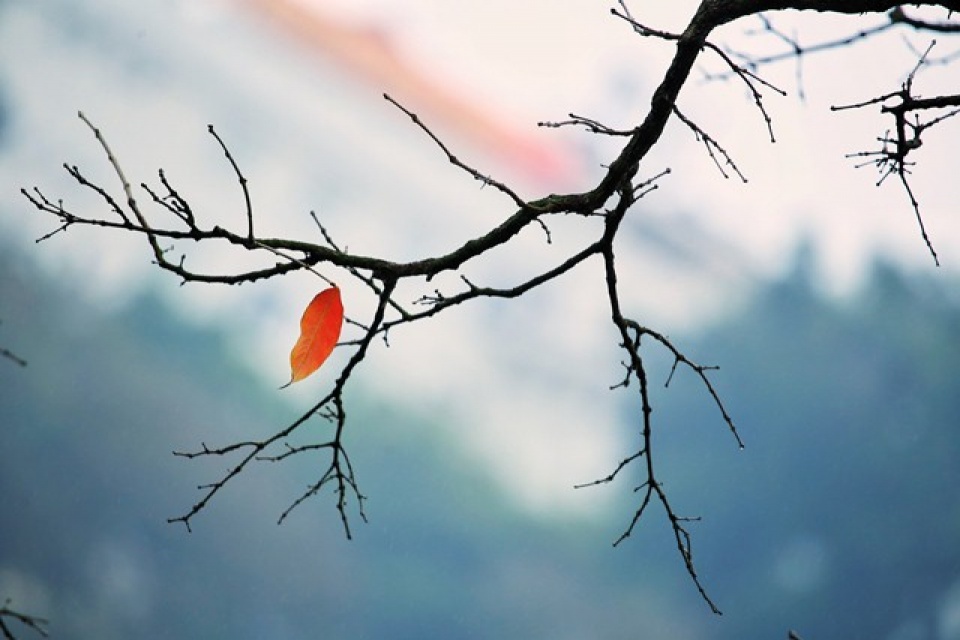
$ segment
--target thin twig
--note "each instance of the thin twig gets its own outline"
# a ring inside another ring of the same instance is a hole
[[[216,140],[221,148],[232,167],[240,184],[244,198],[245,204],[246,217],[248,225],[247,232],[247,238],[252,243],[255,238],[254,231],[253,210],[246,177],[241,172],[238,165],[224,142],[215,130],[213,124],[208,124],[208,131]]]
[[[528,204],[512,190],[503,183],[481,173],[472,167],[459,160],[449,149],[423,122],[418,115],[405,107],[389,95],[384,92],[383,97],[409,117],[419,128],[425,132],[444,153],[451,163],[468,173],[477,180],[486,185],[490,185],[510,197],[519,208],[526,208]]]

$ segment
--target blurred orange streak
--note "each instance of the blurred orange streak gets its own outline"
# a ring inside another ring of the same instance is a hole
[[[293,36],[313,51],[327,57],[381,92],[389,93],[402,104],[423,117],[427,123],[439,121],[440,126],[458,135],[504,164],[505,168],[534,187],[560,189],[572,187],[581,174],[579,157],[572,148],[556,137],[537,136],[506,124],[482,109],[482,100],[466,98],[456,94],[405,62],[402,56],[391,45],[387,33],[375,29],[350,27],[318,10],[290,0],[243,0],[241,4],[267,17],[285,33]]]

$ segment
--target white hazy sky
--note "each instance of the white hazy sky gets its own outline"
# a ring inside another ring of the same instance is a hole
[[[508,214],[510,203],[453,170],[423,136],[378,97],[381,90],[345,79],[333,61],[320,61],[251,12],[241,0],[102,0],[37,3],[13,0],[0,8],[0,75],[13,123],[0,164],[6,198],[0,229],[26,246],[52,226],[16,197],[19,187],[37,185],[80,206],[96,205],[63,177],[60,162],[74,162],[108,184],[113,178],[75,112],[82,108],[102,127],[134,182],[151,179],[159,165],[201,205],[207,218],[235,225],[241,201],[228,167],[204,129],[212,121],[230,144],[250,182],[264,234],[316,236],[306,211],[318,210],[341,241],[359,252],[411,257],[452,247]],[[908,45],[925,49],[927,39],[903,32],[856,51],[810,58],[803,63],[806,102],[796,99],[795,66],[789,62],[769,71],[769,79],[792,94],[766,97],[778,141],[771,146],[761,117],[739,84],[690,82],[679,106],[725,146],[751,182],[723,179],[688,130],[673,124],[643,168],[651,175],[669,166],[674,172],[638,210],[638,223],[622,238],[621,263],[631,311],[668,333],[692,331],[733,309],[755,283],[774,278],[788,267],[801,239],[814,246],[825,290],[840,294],[853,288],[877,255],[911,269],[934,270],[904,195],[893,182],[877,190],[871,170],[856,170],[843,154],[868,148],[888,124],[875,112],[832,114],[827,107],[895,90],[915,60]],[[605,389],[621,374],[593,264],[521,304],[489,303],[392,336],[392,348],[375,353],[358,383],[380,395],[428,414],[445,416],[468,455],[482,461],[524,505],[542,512],[577,513],[604,503],[603,494],[574,492],[571,485],[605,474],[625,454],[617,426],[618,400]],[[299,0],[351,23],[383,30],[408,62],[439,83],[521,128],[576,112],[625,127],[635,124],[670,55],[671,46],[639,38],[595,0],[509,2],[505,0]],[[319,283],[305,276],[237,289],[178,285],[149,265],[144,243],[99,233],[72,231],[30,250],[44,269],[109,307],[147,288],[159,290],[180,314],[194,322],[219,323],[228,316],[239,350],[273,384],[286,380],[285,355],[295,336],[297,318]],[[923,147],[913,182],[946,274],[956,274],[960,259],[960,226],[955,154],[960,128],[951,121]],[[555,259],[579,237],[558,222],[554,246],[533,233],[519,248],[470,273],[494,284]],[[808,42],[876,24],[880,19],[784,15],[779,23]],[[632,2],[633,15],[654,27],[678,31],[696,2]],[[541,132],[580,146],[588,161],[580,188],[587,188],[615,148],[578,132]],[[770,41],[744,35],[756,22],[729,25],[714,40],[765,51]],[[935,67],[918,78],[922,93],[932,95],[945,85],[948,71]],[[288,394],[303,404],[330,380],[322,375]],[[229,268],[236,256],[218,249],[202,258],[216,269]],[[348,311],[364,305],[346,289]]]

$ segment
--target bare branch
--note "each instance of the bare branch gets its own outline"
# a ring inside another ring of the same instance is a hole
[[[22,367],[27,367],[27,361],[21,358],[11,351],[6,348],[0,347],[0,358],[4,358]]]
[[[510,197],[519,208],[526,208],[526,203],[514,191],[501,182],[483,174],[458,159],[448,148],[422,121],[419,116],[403,106],[388,94],[384,93],[383,97],[409,117],[414,123],[430,137],[444,153],[452,164],[465,171],[484,185],[490,185]]]
[[[888,14],[891,24],[904,24],[918,30],[936,32],[949,34],[960,33],[960,21],[948,21],[936,22],[924,20],[909,16],[907,14],[902,6],[895,6]]]
[[[797,35],[787,35],[774,25],[773,21],[764,14],[757,14],[761,24],[761,29],[747,33],[751,35],[770,35],[787,46],[785,50],[779,53],[762,56],[755,56],[741,52],[730,52],[731,56],[738,58],[743,66],[754,71],[764,66],[787,60],[795,60],[798,67],[797,75],[798,83],[801,82],[800,62],[806,56],[849,46],[885,32],[896,26],[890,21],[884,22],[874,26],[858,30],[844,37],[827,40],[807,45],[801,43]],[[716,77],[723,78],[723,74]]]
[[[208,131],[217,141],[233,169],[240,185],[244,197],[246,216],[248,224],[247,238],[250,242],[254,241],[254,232],[253,211],[249,191],[247,185],[247,180],[240,170],[229,149],[214,128],[211,123],[208,127]]]
[[[934,98],[919,98],[914,95],[914,82],[918,73],[924,66],[935,43],[931,43],[927,50],[922,53],[899,90],[852,104],[830,107],[834,112],[880,105],[882,113],[891,114],[894,119],[894,136],[887,133],[877,139],[882,144],[879,149],[850,153],[847,157],[868,159],[856,167],[875,166],[880,176],[877,187],[892,175],[897,176],[908,198],[922,238],[935,264],[939,267],[939,259],[924,224],[919,202],[909,182],[910,169],[915,163],[908,158],[923,145],[922,136],[924,132],[960,113],[960,95],[939,96]],[[953,108],[926,121],[921,121],[919,112]]]
[[[604,243],[603,252],[606,285],[612,320],[619,333],[621,344],[627,355],[626,367],[628,372],[625,382],[619,386],[628,387],[631,376],[635,379],[641,402],[641,420],[640,437],[642,443],[637,453],[623,460],[611,474],[595,482],[584,486],[612,481],[621,471],[634,461],[644,459],[643,480],[635,489],[642,497],[630,523],[613,544],[618,545],[629,537],[653,500],[659,502],[667,515],[678,551],[684,564],[685,569],[701,597],[715,614],[721,614],[720,610],[709,596],[700,580],[694,565],[690,535],[686,527],[686,523],[697,519],[678,516],[656,475],[654,460],[652,409],[649,391],[649,380],[640,350],[641,338],[648,333],[637,323],[625,317],[621,308],[614,249],[612,241],[627,210],[633,203],[632,190],[622,189],[618,206],[607,216],[605,235],[609,242]],[[667,340],[666,345],[678,354]]]
[[[337,497],[337,507],[347,538],[352,536],[348,518],[349,497],[351,493],[357,502],[360,517],[365,520],[362,505],[364,497],[359,491],[353,468],[342,442],[346,421],[343,396],[347,383],[356,367],[362,362],[372,340],[382,325],[385,311],[397,280],[384,281],[379,304],[369,327],[329,393],[291,424],[264,440],[240,442],[212,449],[203,444],[201,450],[193,452],[173,452],[177,457],[192,458],[229,455],[238,452],[244,452],[238,464],[231,468],[218,481],[197,487],[205,493],[185,514],[168,519],[169,523],[182,522],[190,531],[190,522],[224,487],[254,461],[277,462],[296,454],[314,451],[331,451],[331,459],[327,468],[318,481],[313,484],[281,514],[278,523],[282,523],[293,509],[330,483],[334,484]],[[314,416],[328,419],[334,423],[334,433],[328,442],[296,447],[284,443],[284,453],[271,455],[267,452],[276,444],[283,443]]]
[[[0,356],[9,360],[22,367],[27,366],[27,361],[21,358],[9,350],[5,348],[0,348]]]
[[[49,623],[46,619],[36,616],[25,614],[10,608],[11,600],[8,598],[0,609],[0,631],[5,639],[12,640],[16,638],[8,622],[15,621],[27,628],[32,630],[43,637],[49,637],[46,628]]]
[[[725,149],[708,134],[692,121],[682,114],[678,108],[674,107],[674,111],[678,118],[693,131],[698,141],[702,142],[712,160],[724,178],[730,178],[724,167],[729,167],[740,178],[743,183],[747,183],[748,181]],[[721,157],[723,161],[721,164]]]
[[[577,127],[622,141],[622,146],[595,184],[584,190],[525,201],[510,187],[464,162],[413,112],[388,95],[383,97],[412,121],[460,171],[508,196],[511,210],[487,230],[443,252],[404,262],[353,252],[340,245],[316,215],[310,212],[320,235],[314,243],[298,238],[258,237],[249,183],[224,139],[209,125],[208,129],[231,166],[244,201],[243,221],[224,227],[206,224],[201,207],[189,202],[160,168],[156,184],[139,183],[157,212],[149,220],[103,133],[81,113],[79,117],[92,132],[120,184],[119,192],[94,183],[76,166],[63,165],[75,184],[96,194],[105,215],[89,215],[48,196],[37,187],[20,190],[34,208],[54,221],[56,228],[37,240],[44,241],[77,226],[146,237],[154,264],[185,282],[241,284],[307,270],[329,283],[328,269],[342,270],[362,284],[361,291],[377,302],[369,317],[347,318],[350,334],[336,346],[349,354],[332,384],[307,411],[268,437],[173,453],[181,458],[221,458],[230,462],[213,482],[199,486],[199,500],[183,514],[169,519],[187,526],[236,477],[255,463],[281,463],[297,456],[321,457],[318,475],[279,513],[279,524],[308,499],[329,491],[336,496],[336,508],[347,538],[352,537],[351,516],[366,519],[363,494],[344,441],[348,413],[343,393],[377,336],[386,343],[390,330],[433,317],[455,306],[485,299],[514,299],[567,275],[596,255],[604,263],[603,285],[623,361],[624,379],[611,388],[638,393],[636,449],[623,457],[608,475],[577,487],[598,486],[635,473],[636,508],[615,545],[629,538],[651,505],[665,514],[685,571],[712,612],[721,613],[705,589],[694,565],[690,524],[699,518],[680,516],[658,476],[651,388],[644,357],[649,349],[663,349],[674,358],[666,386],[679,369],[692,371],[740,448],[744,446],[733,420],[712,381],[716,367],[700,365],[687,357],[667,336],[630,317],[622,305],[614,242],[623,220],[638,200],[656,188],[669,169],[640,181],[641,165],[674,116],[695,135],[723,176],[747,180],[724,146],[683,113],[677,100],[701,54],[718,57],[725,70],[720,76],[744,85],[774,142],[773,120],[763,100],[772,92],[783,97],[786,93],[759,75],[761,67],[785,59],[798,60],[797,83],[803,89],[798,62],[805,55],[854,45],[899,25],[946,34],[958,31],[955,21],[929,22],[908,16],[897,2],[883,0],[703,0],[680,34],[653,28],[634,18],[623,0],[611,12],[641,37],[658,40],[673,48],[672,57],[650,98],[649,108],[630,125],[616,129],[591,118],[570,113],[566,121],[538,123],[544,128]],[[899,90],[834,110],[875,107],[895,120],[892,130],[879,139],[881,149],[852,154],[881,173],[880,181],[895,174],[906,192],[928,250],[939,261],[924,226],[919,201],[907,179],[923,134],[960,113],[960,96],[921,97],[913,87],[916,74],[930,59],[926,50]],[[470,263],[511,242],[533,224],[552,242],[549,216],[571,215],[583,228],[576,245],[530,275],[510,275],[494,286],[477,285],[467,274]],[[886,22],[866,27],[844,38],[806,45],[761,13],[792,9],[851,14],[886,14]],[[718,26],[759,14],[764,35],[774,37],[786,50],[767,57],[754,57],[717,46],[708,39]],[[215,242],[264,259],[257,266],[219,273],[196,270],[179,249],[187,245],[197,251]],[[420,287],[446,271],[460,277],[454,292],[436,287],[432,294],[404,297],[397,293],[401,281]],[[321,421],[320,437],[302,438],[305,424]],[[960,11],[959,0],[921,4]],[[5,350],[0,355],[18,361]]]
[[[543,121],[537,123],[539,127],[554,128],[560,128],[566,126],[583,126],[588,132],[604,135],[612,136],[629,137],[634,133],[634,130],[620,130],[609,127],[596,120],[571,113],[568,114],[569,120],[555,122]]]
[[[156,193],[145,183],[141,183],[141,187],[150,195],[154,202],[167,210],[178,218],[182,220],[188,229],[192,229],[196,228],[196,222],[189,203],[170,185],[162,168],[158,172],[159,179],[167,192],[167,196],[161,196]]]
[[[94,126],[82,112],[78,112],[78,116],[92,132],[105,153],[119,180],[126,198],[126,205],[135,216],[140,225],[146,232],[146,236],[157,260],[162,260],[163,252],[159,246],[155,235],[150,232],[150,228],[140,210],[129,182],[124,174],[121,166],[98,128]],[[125,223],[129,224],[129,220],[121,214]],[[102,193],[100,189],[95,190]]]

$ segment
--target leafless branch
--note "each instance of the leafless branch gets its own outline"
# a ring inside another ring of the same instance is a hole
[[[27,366],[27,361],[21,358],[9,350],[5,348],[0,348],[0,356],[9,360],[22,367]]]
[[[729,154],[717,141],[704,131],[694,122],[682,114],[680,110],[675,107],[674,111],[680,121],[692,130],[698,141],[702,142],[709,156],[716,166],[724,178],[729,178],[726,168],[730,168],[740,179],[744,183],[748,183],[747,179],[740,170]]]
[[[5,639],[12,640],[16,638],[10,625],[11,621],[16,621],[21,625],[34,631],[42,637],[49,637],[46,628],[49,623],[46,619],[36,616],[25,614],[10,608],[11,600],[8,598],[0,609],[0,631]]]
[[[22,367],[27,366],[27,361],[23,359],[11,351],[6,348],[0,347],[0,358],[4,358],[9,360],[14,363]]]
[[[547,121],[538,122],[538,126],[549,128],[559,128],[567,126],[583,126],[588,132],[609,136],[630,137],[634,132],[634,130],[622,130],[613,128],[603,124],[596,120],[570,113],[568,120],[555,122]]]
[[[831,107],[835,112],[879,105],[881,113],[890,114],[894,117],[894,132],[891,136],[889,131],[877,139],[881,145],[879,149],[864,151],[848,154],[850,158],[866,158],[857,167],[874,166],[880,175],[877,183],[879,187],[889,176],[896,175],[908,198],[916,219],[921,236],[935,264],[939,266],[939,259],[925,226],[918,201],[908,177],[915,163],[907,158],[923,146],[922,135],[928,130],[960,113],[960,95],[939,96],[934,98],[921,98],[914,95],[914,82],[919,71],[923,68],[934,43],[921,55],[899,90],[852,104]],[[920,113],[939,110],[939,114],[927,120],[921,120]]]
[[[638,393],[640,408],[637,418],[637,446],[608,475],[578,487],[608,484],[633,472],[638,505],[615,545],[629,538],[652,504],[664,512],[684,568],[702,598],[716,614],[720,611],[708,595],[694,565],[690,525],[698,518],[680,516],[659,478],[650,382],[644,358],[649,349],[664,349],[674,358],[669,381],[677,370],[691,370],[712,400],[738,446],[744,444],[710,377],[717,368],[696,364],[665,335],[644,325],[623,308],[614,245],[621,223],[638,200],[657,188],[669,169],[652,175],[642,164],[674,116],[698,138],[721,173],[747,180],[725,148],[680,110],[679,97],[702,53],[718,57],[726,70],[723,75],[746,87],[774,142],[773,122],[763,97],[787,94],[759,75],[763,65],[850,46],[898,25],[946,34],[956,31],[952,22],[930,22],[908,17],[899,4],[885,0],[703,0],[682,33],[653,28],[634,18],[624,0],[611,10],[638,35],[672,47],[673,55],[651,96],[648,110],[631,126],[617,128],[571,113],[566,121],[539,123],[545,127],[577,127],[622,141],[622,147],[590,189],[525,201],[509,186],[486,175],[459,158],[418,115],[387,94],[383,97],[414,123],[458,170],[506,195],[512,210],[488,230],[445,252],[404,262],[354,252],[339,244],[316,214],[310,213],[320,234],[317,240],[258,237],[249,184],[224,138],[209,125],[208,130],[231,166],[245,203],[236,225],[209,225],[197,204],[188,202],[161,168],[155,184],[139,183],[151,212],[148,218],[103,133],[82,113],[78,116],[94,135],[120,185],[120,194],[88,179],[77,166],[63,165],[76,185],[97,195],[106,214],[87,214],[35,188],[20,190],[37,211],[52,218],[55,228],[37,240],[41,243],[75,227],[145,236],[155,264],[186,283],[241,284],[308,270],[329,281],[329,270],[342,270],[358,281],[377,304],[369,317],[347,319],[351,333],[336,347],[349,354],[331,386],[317,402],[293,421],[266,438],[175,452],[178,457],[229,460],[227,467],[213,482],[199,486],[200,499],[182,515],[170,519],[187,527],[233,479],[256,463],[281,463],[298,456],[321,457],[321,471],[279,515],[280,523],[311,497],[332,490],[346,536],[351,537],[351,513],[365,520],[363,493],[343,439],[348,422],[344,391],[378,336],[386,343],[390,331],[441,314],[452,307],[492,298],[513,299],[565,276],[596,256],[604,264],[603,286],[623,360],[624,379],[611,388]],[[914,77],[926,58],[926,53],[900,90],[838,109],[851,109],[877,105],[894,119],[894,132],[881,138],[881,150],[855,154],[881,170],[881,180],[896,174],[908,195],[929,251],[938,260],[920,215],[920,206],[906,177],[923,133],[960,113],[960,97],[921,98],[913,89]],[[510,242],[531,225],[541,229],[550,243],[549,216],[572,215],[583,228],[577,246],[537,272],[491,286],[479,286],[466,273],[475,260]],[[765,14],[787,8],[837,13],[886,15],[886,22],[863,28],[846,38],[809,45],[779,29]],[[717,27],[758,14],[765,34],[777,38],[786,51],[762,59],[738,53],[707,40]],[[221,273],[195,270],[185,251],[176,258],[172,247],[204,247],[217,243],[264,258],[256,267]],[[447,271],[460,277],[454,291],[437,288],[430,294],[404,298],[399,283],[423,284]],[[960,0],[920,3],[960,11]],[[307,422],[323,435],[301,441]],[[918,114],[935,110],[935,115],[923,121]]]
[[[919,31],[925,31],[949,34],[960,33],[960,21],[955,20],[951,21],[948,15],[948,20],[944,21],[933,21],[920,19],[907,14],[903,6],[897,6],[889,11],[888,16],[892,24],[902,24],[907,25]]]
[[[444,153],[452,164],[465,171],[483,184],[492,186],[510,197],[518,207],[524,208],[526,204],[514,191],[501,182],[483,174],[463,162],[449,150],[449,149],[422,121],[419,116],[402,105],[388,94],[384,93],[383,97],[409,117]]]

